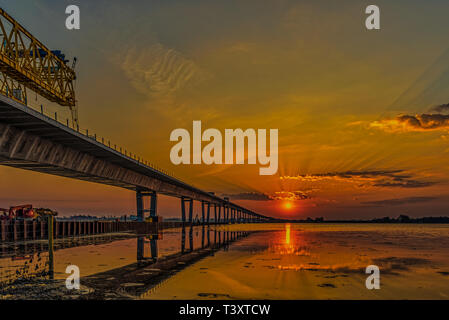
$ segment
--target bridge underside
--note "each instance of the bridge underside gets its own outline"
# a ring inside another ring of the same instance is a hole
[[[99,183],[137,191],[139,205],[139,196],[154,195],[154,205],[156,193],[181,198],[183,204],[185,199],[201,201],[203,205],[203,221],[204,219],[204,203],[208,204],[208,216],[211,204],[226,211],[227,215],[225,221],[233,221],[245,218],[255,218],[261,220],[270,220],[270,218],[262,216],[203,190],[198,189],[151,167],[118,151],[88,135],[72,129],[36,111],[14,101],[0,94],[0,165],[7,166],[70,178]],[[140,207],[141,212],[145,211]]]

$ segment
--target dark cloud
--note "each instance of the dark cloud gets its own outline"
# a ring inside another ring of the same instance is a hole
[[[437,114],[422,114],[420,115],[402,115],[397,117],[398,121],[404,124],[411,129],[424,130],[433,130],[443,128],[449,128],[449,115]]]
[[[227,197],[231,200],[247,200],[260,201],[283,200],[297,201],[311,199],[307,192],[301,191],[277,191],[273,195],[269,195],[264,193],[252,192],[248,192],[233,194],[223,194],[223,197]]]
[[[281,177],[281,179],[292,180],[296,180],[304,182],[312,182],[327,181],[331,180],[348,182],[356,184],[360,186],[388,187],[409,188],[419,188],[431,186],[436,182],[422,181],[415,180],[413,176],[404,172],[404,170],[364,170],[362,171],[351,171],[327,173],[321,174],[290,176]]]
[[[449,102],[448,104],[444,104],[436,106],[430,109],[431,113],[432,112],[442,113],[449,112]]]
[[[386,199],[385,200],[373,201],[362,202],[362,204],[370,205],[375,206],[393,206],[407,204],[413,204],[427,202],[432,201],[438,199],[437,197],[405,197],[407,198]]]
[[[229,194],[225,194],[222,196],[227,197],[231,200],[245,200],[262,201],[273,200],[271,197],[266,194],[262,193],[254,192],[243,192],[245,193]]]
[[[426,182],[411,180],[399,180],[401,181],[388,182],[390,181],[374,183],[373,185],[379,187],[391,187],[410,188],[418,188],[427,187],[437,184],[434,182]]]

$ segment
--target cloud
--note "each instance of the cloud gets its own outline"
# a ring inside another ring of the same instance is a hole
[[[262,193],[254,192],[243,192],[245,193],[229,194],[225,194],[222,196],[227,197],[231,200],[245,200],[262,201],[273,200],[271,197],[266,194]]]
[[[225,194],[222,196],[227,197],[231,200],[246,200],[261,201],[284,200],[295,201],[306,200],[311,198],[307,193],[302,191],[277,191],[273,195],[269,195],[264,193],[252,192],[248,192],[233,194]]]
[[[377,206],[394,206],[407,204],[411,204],[427,202],[432,201],[438,199],[437,197],[405,197],[407,198],[386,199],[385,200],[373,201],[362,202],[362,204]]]
[[[184,88],[195,85],[207,78],[207,74],[192,61],[176,50],[166,47],[158,42],[145,48],[132,48],[127,51],[121,63],[121,67],[135,88],[142,93],[152,96],[160,96],[171,95]]]
[[[431,109],[432,112],[442,113],[449,112],[449,103],[447,104],[443,104],[436,106],[432,108]]]
[[[388,132],[405,132],[428,131],[444,130],[445,131],[449,130],[449,115],[441,114],[444,113],[449,112],[449,104],[442,104],[431,108],[430,113],[426,113],[413,115],[399,115],[393,119],[384,119],[370,123],[370,127],[382,130]]]
[[[300,191],[281,191],[279,192],[275,192],[275,194],[273,198],[276,200],[284,200],[295,201],[306,200],[311,198],[306,192]]]
[[[449,130],[449,115],[437,114],[421,114],[419,115],[402,115],[398,116],[394,119],[386,119],[378,121],[375,121],[370,124],[370,127],[393,133],[400,132],[416,132],[444,130],[445,131]]]
[[[365,171],[349,171],[319,174],[290,176],[282,176],[280,180],[295,180],[303,182],[319,182],[332,181],[353,183],[361,187],[371,186],[376,187],[390,187],[413,188],[427,187],[436,184],[433,182],[416,181],[411,174],[407,174],[402,170],[367,170]]]

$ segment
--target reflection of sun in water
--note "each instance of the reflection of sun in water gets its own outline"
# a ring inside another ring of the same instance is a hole
[[[285,229],[286,227],[286,237],[285,244],[288,245],[290,244],[291,238],[291,226],[290,224],[286,224]]]
[[[279,235],[282,235],[277,241],[270,249],[277,254],[281,255],[294,256],[309,256],[310,254],[307,249],[299,245],[302,241],[298,241],[297,231],[292,226],[289,222],[285,224],[285,231]]]

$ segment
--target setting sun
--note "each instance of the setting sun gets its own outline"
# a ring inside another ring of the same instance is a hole
[[[284,205],[285,209],[291,209],[292,207],[292,203],[290,202],[286,202]]]

